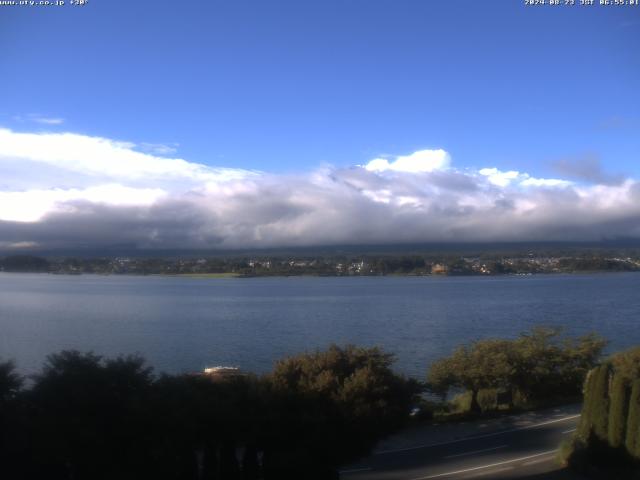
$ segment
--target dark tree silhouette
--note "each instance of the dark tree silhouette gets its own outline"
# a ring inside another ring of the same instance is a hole
[[[0,476],[9,480],[39,479],[66,480],[139,479],[280,480],[305,478],[323,480],[336,478],[337,467],[342,463],[368,451],[381,436],[400,426],[407,417],[418,384],[392,373],[392,356],[377,349],[365,349],[332,347],[328,350],[285,359],[276,366],[273,373],[262,378],[244,374],[225,378],[196,374],[154,376],[141,357],[103,358],[94,354],[66,351],[49,356],[40,373],[34,376],[31,388],[20,389],[21,382],[11,363],[0,364],[0,383],[2,387]]]
[[[6,361],[4,362],[0,362],[0,406],[8,402],[16,396],[23,384],[23,379],[16,371],[14,361]]]

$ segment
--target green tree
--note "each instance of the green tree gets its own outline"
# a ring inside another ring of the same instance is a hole
[[[269,428],[264,417],[269,413],[266,398],[259,381],[252,376],[218,380],[199,375],[163,375],[153,384],[149,404],[149,415],[152,420],[149,444],[154,455],[150,462],[149,478],[193,478],[200,469],[205,478],[232,480],[238,478],[241,463],[236,456],[236,448],[256,449],[261,434],[269,438]]]
[[[524,399],[536,401],[555,397],[569,397],[579,395],[588,371],[596,365],[606,344],[605,340],[595,334],[591,334],[576,338],[562,336],[562,329],[550,327],[536,327],[531,332],[522,334],[514,343],[514,354],[512,358],[514,366],[514,372],[511,381],[512,386]]]
[[[448,394],[452,388],[463,389],[471,392],[471,401],[470,410],[477,413],[481,411],[478,396],[480,390],[490,388],[507,388],[513,371],[511,359],[512,351],[512,343],[506,340],[498,340],[492,339],[475,342],[468,347],[464,346],[458,347],[451,356],[439,360],[433,363],[428,373],[427,384],[431,390],[442,395]]]
[[[608,438],[608,415],[609,411],[608,390],[610,375],[610,366],[605,364],[595,368],[591,373],[585,392],[583,411],[580,423],[580,431],[584,439],[588,440],[593,436],[601,441],[606,442]]]
[[[29,460],[25,457],[24,452],[29,444],[25,427],[23,409],[21,404],[23,379],[16,371],[14,363],[10,361],[0,362],[0,477],[15,478],[20,478],[24,464]]]
[[[464,389],[471,393],[471,410],[477,412],[480,408],[477,397],[480,390],[495,388],[512,392],[512,397],[523,403],[546,401],[555,397],[565,398],[579,395],[587,372],[596,364],[606,341],[595,335],[589,335],[577,338],[566,338],[561,336],[561,329],[537,327],[530,332],[524,333],[514,340],[505,340],[493,339],[478,341],[468,346],[460,347],[450,356],[435,362],[430,368],[427,378],[432,391],[445,395],[453,389]]]
[[[627,419],[625,446],[627,452],[633,457],[638,460],[640,460],[640,379],[635,379],[632,384],[631,393],[629,401],[629,409]]]
[[[609,398],[608,427],[608,441],[610,446],[614,448],[619,448],[625,443],[625,432],[628,409],[628,384],[626,380],[622,375],[615,373],[612,378]]]
[[[279,428],[294,432],[289,439],[281,439],[284,448],[304,446],[303,450],[312,457],[315,464],[333,467],[367,453],[381,437],[399,428],[408,417],[408,413],[420,389],[418,383],[395,374],[391,368],[395,356],[377,348],[341,347],[333,345],[326,350],[289,357],[278,362],[267,379],[271,386],[275,406],[272,410],[280,415]]]
[[[592,417],[592,412],[591,405],[593,401],[593,394],[596,375],[595,376],[596,369],[594,368],[588,372],[584,383],[583,398],[583,405],[580,419],[577,430],[577,435],[582,441],[586,441],[589,437],[591,429]]]
[[[625,351],[617,353],[611,357],[610,361],[616,373],[617,374],[623,377],[629,382],[640,379],[640,347],[636,347]]]
[[[145,467],[142,463],[144,445],[147,440],[145,417],[148,389],[152,380],[150,368],[146,367],[143,360],[137,357],[129,357],[106,361],[94,354],[74,351],[64,351],[49,356],[40,374],[35,377],[33,387],[29,394],[33,410],[34,464],[56,466],[61,476],[99,479],[125,472],[130,475],[143,475]]]
[[[16,371],[14,361],[6,361],[4,362],[0,362],[0,407],[13,398],[19,392],[24,380]]]

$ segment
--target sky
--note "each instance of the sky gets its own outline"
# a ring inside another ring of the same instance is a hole
[[[84,5],[44,6],[0,5],[0,248],[12,250],[125,245],[137,248],[216,248],[481,241],[574,241],[640,237],[640,6],[528,6],[522,1],[453,2],[442,0],[204,1],[90,0]]]

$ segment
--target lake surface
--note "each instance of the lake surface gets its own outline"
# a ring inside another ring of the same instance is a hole
[[[285,355],[326,346],[333,342],[341,344],[378,345],[397,354],[397,370],[422,379],[430,362],[451,352],[458,344],[488,337],[513,337],[535,325],[563,325],[571,335],[596,331],[611,340],[610,351],[640,344],[640,274],[548,275],[517,277],[377,277],[321,278],[312,277],[199,279],[195,278],[115,276],[66,276],[0,273],[0,358],[14,358],[23,374],[37,372],[48,354],[64,349],[90,350],[108,356],[140,352],[158,371],[175,372],[196,371],[206,366],[233,365],[259,373],[269,371],[275,360]]]

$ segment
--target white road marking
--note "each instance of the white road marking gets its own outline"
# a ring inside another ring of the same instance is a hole
[[[472,473],[461,478],[464,479],[475,478],[483,476],[492,475],[503,472],[512,470],[515,468],[511,466],[507,466],[509,467],[504,467],[487,471],[488,472]]]
[[[439,443],[427,444],[404,448],[384,450],[373,453],[373,455],[377,455],[400,452],[446,445],[479,439],[486,438],[529,429],[574,419],[580,417],[580,414],[547,421],[536,424],[490,433],[466,437],[449,441]]]
[[[444,477],[453,475],[475,471],[518,462],[535,458],[546,455],[553,454],[557,451],[555,450],[552,450],[514,459],[481,466],[473,467],[465,469],[437,474],[428,476],[420,477],[411,480],[426,480],[436,478]]]
[[[451,458],[455,458],[480,453],[497,450],[500,449],[505,448],[509,445],[502,445],[500,446],[472,451],[463,453],[446,456],[444,458],[448,459]]]
[[[542,458],[525,462],[521,465],[524,466],[529,466],[541,463],[544,463],[554,459],[553,455],[552,457],[548,458]]]
[[[340,474],[348,474],[372,470],[372,468],[370,467],[364,467],[362,468],[358,468],[343,470],[339,471]]]

